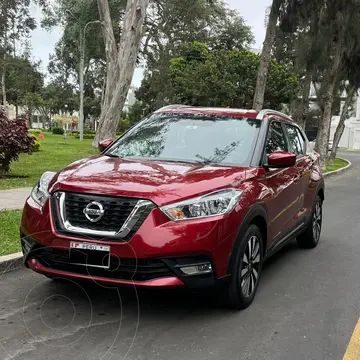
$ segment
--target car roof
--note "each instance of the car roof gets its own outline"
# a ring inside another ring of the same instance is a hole
[[[154,112],[157,113],[163,113],[186,114],[198,114],[220,116],[225,116],[256,119],[262,120],[265,116],[270,115],[280,116],[283,120],[293,122],[291,118],[284,114],[274,110],[266,109],[259,112],[254,110],[242,109],[235,108],[213,107],[201,107],[182,105],[170,105],[162,108]]]
[[[165,113],[188,114],[199,114],[221,116],[243,117],[252,118],[256,118],[258,112],[254,110],[238,109],[232,108],[210,107],[199,107],[179,105],[171,105],[160,109],[155,112],[160,113]]]

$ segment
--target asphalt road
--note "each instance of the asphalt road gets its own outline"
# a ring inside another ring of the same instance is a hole
[[[345,154],[355,165],[347,173],[327,180],[326,199],[324,210],[324,223],[321,244],[314,250],[299,250],[294,242],[266,264],[257,296],[252,306],[245,311],[235,312],[219,307],[210,294],[198,295],[181,292],[147,291],[136,294],[135,289],[117,290],[92,285],[80,286],[70,282],[56,283],[25,269],[3,275],[0,279],[0,359],[90,359],[193,360],[267,359],[282,360],[313,360],[342,359],[360,313],[360,155]]]

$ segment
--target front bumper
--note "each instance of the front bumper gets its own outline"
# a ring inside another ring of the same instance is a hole
[[[99,282],[144,287],[179,287],[184,286],[193,288],[213,286],[220,282],[227,279],[227,268],[232,249],[243,215],[241,207],[237,207],[233,212],[225,216],[206,219],[187,221],[175,223],[170,221],[158,208],[153,209],[141,226],[129,241],[116,241],[105,239],[77,238],[76,234],[69,236],[58,234],[53,225],[49,202],[41,209],[30,197],[26,202],[24,209],[21,227],[23,249],[26,266],[37,272],[52,276],[64,277],[76,279],[90,280]],[[92,268],[87,266],[78,266],[70,263],[68,259],[70,241],[97,243],[109,245],[111,249],[111,266],[109,270]],[[198,275],[188,275],[181,271],[181,266],[198,264],[211,263],[212,272]]]
[[[63,249],[43,246],[35,241],[29,236],[21,233],[21,241],[25,266],[39,273],[54,277],[87,280],[102,283],[118,285],[130,285],[140,287],[180,287],[185,286],[191,288],[197,288],[212,287],[221,282],[216,279],[213,272],[193,276],[184,274],[181,269],[182,267],[193,266],[197,264],[212,264],[210,259],[206,256],[198,255],[183,257],[159,258],[122,258],[112,255],[110,258],[110,268],[107,269],[83,265],[74,264],[70,262],[69,249]]]
[[[80,274],[67,271],[60,271],[49,268],[41,264],[42,263],[33,257],[29,257],[27,261],[27,265],[36,272],[47,275],[61,278],[65,278],[77,280],[90,280],[95,282],[107,284],[122,285],[132,285],[138,287],[181,287],[185,284],[179,279],[175,277],[168,277],[155,279],[144,281],[124,280],[98,276]]]

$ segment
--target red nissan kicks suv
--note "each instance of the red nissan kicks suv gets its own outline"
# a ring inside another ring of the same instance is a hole
[[[139,122],[113,143],[111,140],[100,143],[101,154],[74,162],[60,172],[44,172],[25,204],[21,227],[21,241],[26,266],[47,276],[143,287],[184,287],[195,288],[219,286],[229,304],[238,309],[247,307],[255,296],[264,260],[296,236],[299,246],[312,249],[319,243],[322,221],[322,206],[324,198],[324,181],[319,166],[319,155],[312,150],[303,131],[287,115],[271,110],[255,111],[219,108],[204,108],[174,105],[159,110]]]

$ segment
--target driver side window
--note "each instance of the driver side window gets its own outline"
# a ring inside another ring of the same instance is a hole
[[[269,126],[268,139],[267,137],[266,148],[266,154],[268,157],[271,153],[284,151],[283,152],[289,151],[288,150],[285,135],[283,129],[280,122],[274,121],[272,121]]]
[[[295,127],[291,125],[287,124],[285,124],[286,132],[287,130],[288,138],[290,143],[291,151],[299,157],[303,156],[305,153],[305,147],[304,140],[299,130]]]

